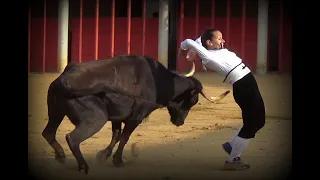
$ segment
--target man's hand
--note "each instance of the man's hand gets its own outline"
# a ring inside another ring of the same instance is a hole
[[[191,62],[195,60],[196,54],[196,52],[195,51],[191,49],[187,54],[186,57],[187,61]]]
[[[185,55],[187,51],[180,48],[179,47],[177,60],[180,61],[184,56],[185,58]]]
[[[195,60],[196,56],[196,52],[195,51],[191,49],[187,54],[186,59],[187,61],[192,62]],[[203,65],[202,66],[203,70],[207,71],[206,67]]]

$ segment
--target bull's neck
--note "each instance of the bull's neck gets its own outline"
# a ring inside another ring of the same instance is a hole
[[[162,74],[162,76],[157,78],[156,82],[157,96],[157,103],[162,105],[165,106],[169,103],[168,102],[184,92],[189,88],[189,81],[185,78],[173,73],[166,71],[166,73]]]
[[[172,99],[176,98],[178,96],[183,93],[188,89],[189,89],[190,85],[188,80],[187,79],[187,78],[179,76],[180,75],[175,75],[174,80],[174,84],[175,88],[174,89],[174,95],[170,98]]]

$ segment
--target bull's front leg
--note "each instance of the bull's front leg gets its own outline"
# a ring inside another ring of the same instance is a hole
[[[101,163],[102,162],[106,160],[110,157],[115,146],[119,141],[120,140],[121,130],[121,124],[122,122],[118,121],[120,122],[112,122],[112,138],[110,144],[104,149],[98,152],[96,156],[96,160]]]
[[[123,130],[123,131],[120,136],[120,142],[116,152],[115,153],[113,157],[113,163],[116,167],[120,167],[124,166],[123,159],[122,160],[123,151],[124,147],[128,141],[130,136],[135,129],[140,123],[140,121],[132,121],[134,120],[127,122]]]

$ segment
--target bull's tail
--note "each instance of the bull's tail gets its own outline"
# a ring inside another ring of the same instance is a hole
[[[60,93],[61,91],[61,86],[59,82],[59,79],[55,79],[50,85],[48,89],[47,97],[48,115],[49,117],[58,116],[63,116],[65,115],[63,105],[64,107],[63,98]]]

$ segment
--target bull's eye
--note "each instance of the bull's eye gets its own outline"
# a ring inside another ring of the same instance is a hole
[[[196,99],[194,98],[192,98],[191,101],[192,104],[196,103]]]
[[[197,103],[198,95],[196,94],[194,95],[193,95],[190,102],[193,104],[191,105],[193,105]]]

